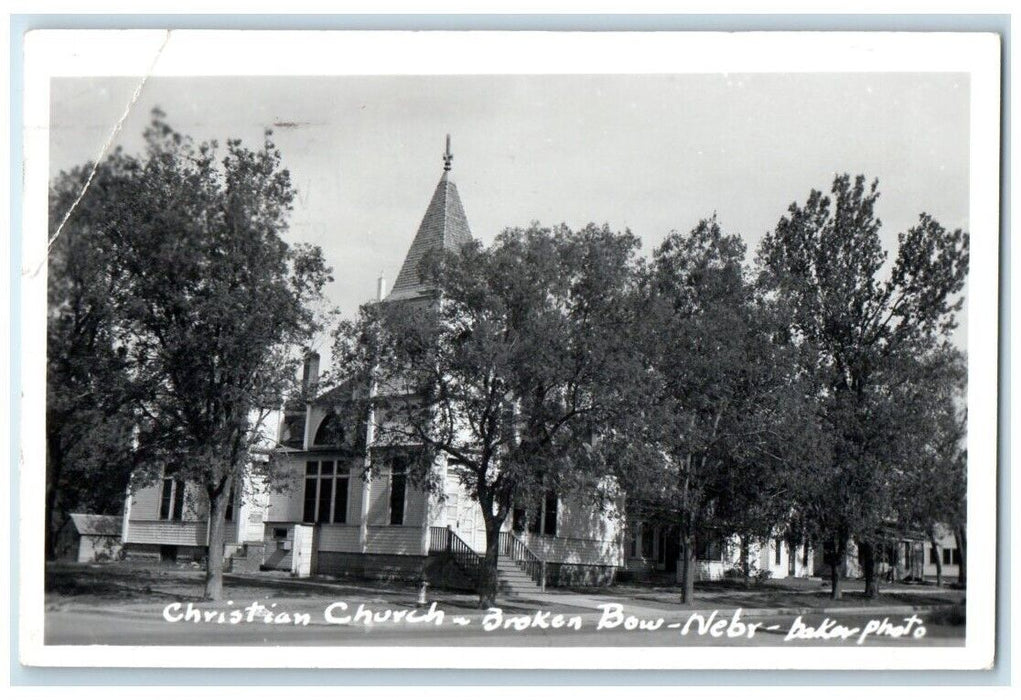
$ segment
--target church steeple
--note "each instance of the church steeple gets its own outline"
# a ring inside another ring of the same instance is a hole
[[[423,282],[418,268],[427,251],[441,248],[457,250],[471,239],[471,232],[456,186],[449,176],[453,158],[449,133],[446,138],[446,149],[443,156],[444,170],[388,298],[394,299],[415,297],[429,289]]]
[[[450,172],[452,165],[453,155],[451,151],[451,141],[450,136],[448,133],[446,136],[446,148],[445,153],[443,157],[444,165],[444,172]]]

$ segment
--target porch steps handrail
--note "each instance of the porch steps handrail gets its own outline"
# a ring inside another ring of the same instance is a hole
[[[544,558],[540,557],[528,547],[526,543],[519,538],[512,532],[500,532],[500,551],[501,555],[509,557],[518,564],[532,580],[544,591],[546,584],[546,562]]]
[[[450,528],[445,526],[431,526],[429,529],[429,552],[448,552],[450,548]]]
[[[447,530],[447,550],[458,566],[476,582],[480,581],[483,567],[483,558],[452,529],[448,525]]]

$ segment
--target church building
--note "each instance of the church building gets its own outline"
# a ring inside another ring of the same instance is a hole
[[[270,494],[265,519],[265,567],[292,571],[298,575],[341,574],[418,579],[423,577],[434,583],[461,583],[469,586],[478,573],[487,538],[481,509],[442,460],[433,466],[443,474],[444,494],[421,491],[405,477],[401,454],[374,444],[372,417],[361,426],[343,425],[343,405],[355,389],[344,384],[284,412],[276,460],[287,486]],[[513,532],[510,517],[501,536],[501,585],[506,589],[545,585],[609,583],[624,562],[620,519],[576,504],[569,494],[550,494],[529,526]],[[430,287],[419,275],[419,263],[430,249],[457,250],[472,238],[469,223],[451,172],[452,157],[448,139],[443,171],[389,295],[380,283],[377,303],[431,303]],[[313,354],[307,361],[304,380],[314,388],[320,359]],[[362,479],[370,460],[377,460],[374,478]]]
[[[231,498],[225,531],[227,571],[285,570],[297,576],[346,575],[428,581],[432,584],[472,588],[477,581],[487,541],[482,510],[441,457],[434,466],[441,478],[443,493],[429,493],[417,487],[406,475],[407,449],[386,448],[374,439],[374,418],[353,425],[342,417],[358,388],[346,384],[318,393],[319,356],[311,353],[304,367],[305,399],[287,404],[265,436],[267,446],[252,458],[271,461],[272,483],[248,478]],[[607,585],[624,573],[631,578],[675,578],[680,557],[678,536],[672,528],[626,520],[623,503],[607,512],[597,512],[575,494],[548,493],[537,513],[509,516],[500,535],[500,587],[506,592],[536,590],[548,585]],[[121,536],[127,556],[165,559],[202,559],[208,550],[208,509],[200,490],[168,473],[154,483],[132,490],[126,502]],[[451,174],[452,156],[448,139],[443,171],[389,294],[381,278],[375,303],[432,304],[432,290],[419,274],[419,264],[430,250],[457,250],[473,238],[467,216]],[[755,568],[775,578],[812,575],[809,552],[800,557],[780,540],[756,544],[751,553]],[[697,578],[719,579],[737,566],[739,550],[733,537],[699,543]],[[362,478],[371,465],[373,477]]]

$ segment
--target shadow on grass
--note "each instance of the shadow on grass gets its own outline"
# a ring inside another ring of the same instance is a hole
[[[830,581],[816,578],[787,578],[774,580],[746,581],[739,579],[724,579],[713,581],[700,581],[695,584],[695,608],[709,604],[720,607],[766,608],[771,607],[796,608],[863,607],[899,605],[946,605],[955,601],[947,598],[947,589],[938,589],[933,586],[919,585],[908,588],[901,586],[895,591],[880,590],[880,596],[868,599],[857,581],[846,581],[841,600],[833,600],[830,596]],[[673,581],[661,579],[644,583],[624,583],[598,589],[568,589],[579,594],[594,593],[650,603],[679,605],[683,587]],[[848,589],[849,584],[857,587]]]
[[[944,597],[933,596],[916,593],[908,593],[896,595],[880,595],[874,598],[867,598],[863,592],[852,591],[843,593],[841,600],[833,600],[827,592],[803,593],[793,593],[781,590],[761,591],[736,591],[726,594],[703,597],[702,602],[709,603],[716,607],[732,607],[765,608],[773,607],[794,608],[860,607],[909,605],[946,605],[949,601]],[[664,602],[664,596],[644,595],[639,594],[632,596],[635,600],[642,600],[652,602]],[[694,602],[699,603],[698,590]]]
[[[270,574],[263,573],[240,576],[225,573],[225,583],[252,588],[279,591],[283,590],[298,597],[305,596],[355,594],[384,590],[388,593],[394,593],[409,595],[417,595],[417,588],[414,584],[404,581],[369,581],[357,579],[312,578],[296,579]]]
[[[47,565],[44,582],[45,591],[52,603],[67,602],[120,602],[169,600],[187,602],[203,602],[204,570],[189,564],[118,562],[109,564],[93,565],[66,563],[51,563]],[[387,582],[323,579],[296,579],[268,573],[253,575],[224,574],[225,595],[254,595],[262,598],[329,599],[352,598],[384,600],[411,607],[417,603],[418,589],[413,583],[399,581]],[[464,601],[455,601],[456,596],[450,595],[454,605],[465,607]],[[445,592],[436,591],[436,599]]]
[[[155,588],[154,585],[165,586],[168,582],[166,578],[152,574],[146,575],[133,570],[130,576],[126,576],[124,571],[114,571],[98,568],[86,570],[76,569],[47,570],[44,579],[44,589],[46,594],[64,598],[113,600],[128,601],[143,596],[151,600],[200,601],[202,596]],[[195,581],[190,579],[185,584],[194,588]]]

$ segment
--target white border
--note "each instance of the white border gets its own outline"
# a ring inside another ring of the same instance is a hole
[[[375,32],[174,31],[153,65],[167,32],[146,30],[36,31],[25,39],[23,252],[22,269],[22,421],[20,479],[20,646],[22,663],[33,665],[141,667],[663,669],[987,669],[993,663],[996,537],[997,285],[999,225],[999,38],[992,34],[862,33],[723,33]],[[56,76],[143,75],[152,67],[152,75],[182,75],[589,74],[759,72],[960,72],[971,75],[971,147],[970,203],[971,261],[968,304],[969,397],[969,580],[966,645],[962,648],[729,648],[474,648],[416,647],[411,655],[387,655],[378,647],[300,647],[282,654],[278,647],[118,647],[115,656],[106,646],[50,647],[43,646],[43,532],[46,275],[44,266],[47,225],[49,79]]]

